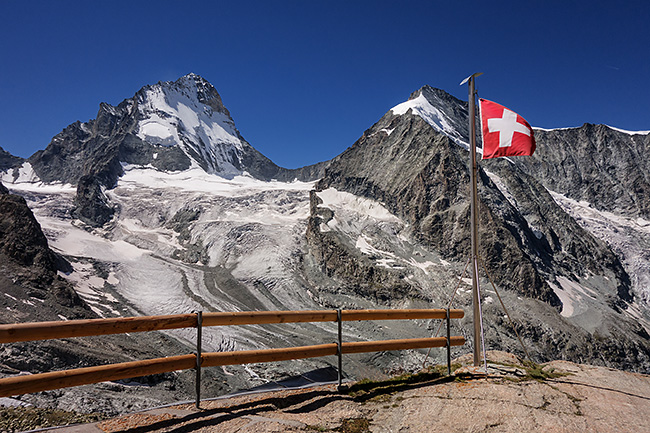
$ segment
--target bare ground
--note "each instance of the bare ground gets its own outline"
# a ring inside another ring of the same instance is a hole
[[[332,385],[306,389],[255,394],[202,402],[200,411],[192,405],[182,405],[146,411],[96,423],[62,428],[60,433],[87,432],[231,432],[446,432],[650,432],[650,376],[556,360],[541,367],[521,364],[514,356],[501,352],[489,352],[488,377],[468,365],[470,358],[464,357],[457,360],[464,366],[457,369],[451,378],[429,373],[381,382],[367,382],[349,386],[341,393]]]

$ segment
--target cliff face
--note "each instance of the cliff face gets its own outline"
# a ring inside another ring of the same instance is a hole
[[[24,198],[11,193],[0,183],[0,270],[0,291],[6,294],[0,302],[3,307],[0,312],[0,319],[5,323],[35,320],[59,320],[61,315],[71,318],[93,317],[73,289],[72,285],[57,275],[58,270],[71,271],[70,263],[50,249],[46,238]],[[38,317],[28,318],[20,307],[20,302],[42,302],[43,308],[39,309]]]
[[[18,166],[24,162],[22,158],[12,155],[1,147],[0,148],[0,172],[8,170]]]
[[[568,214],[544,184],[544,176],[539,180],[523,165],[510,159],[481,161],[478,181],[479,193],[480,257],[492,282],[511,299],[505,301],[518,318],[519,330],[544,360],[559,358],[579,360],[605,353],[615,356],[620,367],[635,369],[650,365],[650,336],[631,314],[636,299],[631,280],[617,255],[608,244],[596,238],[577,223],[575,217]],[[464,136],[447,132],[460,103],[441,98],[425,88],[411,96],[408,109],[398,105],[375,124],[352,146],[333,160],[316,186],[318,196],[332,189],[379,202],[408,225],[408,233],[428,250],[457,263],[464,263],[470,255],[468,151],[463,148]],[[361,232],[358,239],[346,239],[340,224],[327,223],[341,210],[332,213],[324,206],[313,206],[307,235],[312,253],[344,284],[357,287],[365,283],[394,288],[399,293],[408,293],[421,287],[421,281],[414,281],[410,267],[386,265],[396,257],[395,251],[385,248],[388,238],[376,239],[370,247],[363,246],[371,231]],[[517,350],[500,306],[486,305],[484,311],[488,347]],[[373,273],[345,265],[360,251],[369,251],[355,262],[373,269]],[[492,293],[490,281],[482,280],[482,287]],[[441,273],[430,278],[442,287]],[[590,295],[575,297],[574,289]]]
[[[538,146],[532,158],[518,158],[515,163],[549,189],[563,194],[577,201],[586,201],[598,209],[605,210],[628,216],[650,218],[650,161],[647,156],[650,151],[650,134],[644,133],[625,132],[603,125],[586,124],[581,127],[551,130],[534,130]]]
[[[419,239],[446,257],[461,261],[468,257],[470,248],[468,154],[448,137],[436,131],[420,117],[408,114],[396,116],[389,112],[347,151],[334,159],[316,189],[323,190],[331,187],[379,201],[411,224]],[[607,273],[616,277],[616,295],[625,302],[631,299],[629,278],[611,250],[578,226],[555,202],[549,193],[533,178],[505,161],[492,161],[482,165],[479,181],[481,254],[489,271],[502,286],[559,307],[561,302],[547,282],[556,273],[581,274],[585,268],[598,273]]]

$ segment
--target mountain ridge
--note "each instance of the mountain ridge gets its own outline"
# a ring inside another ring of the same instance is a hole
[[[78,186],[75,215],[92,226],[99,227],[110,221],[115,212],[102,190],[114,188],[118,179],[124,174],[123,165],[151,166],[160,171],[182,171],[197,165],[206,172],[228,177],[247,173],[253,177],[264,180],[310,180],[320,176],[327,161],[297,169],[285,169],[276,165],[246,142],[236,128],[216,89],[208,82],[196,74],[191,73],[173,82],[161,82],[143,87],[132,97],[115,106],[102,102],[96,118],[84,123],[77,121],[55,136],[47,147],[34,153],[27,161],[39,179],[47,183],[60,182]]]

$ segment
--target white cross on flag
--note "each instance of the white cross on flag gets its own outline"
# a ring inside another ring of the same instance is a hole
[[[528,122],[516,113],[503,106],[491,101],[483,99],[479,99],[480,107],[480,113],[483,142],[483,159],[508,156],[532,155],[536,147],[533,131]]]

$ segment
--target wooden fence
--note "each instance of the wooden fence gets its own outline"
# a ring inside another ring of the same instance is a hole
[[[140,332],[184,328],[197,328],[197,352],[192,354],[36,374],[16,376],[0,379],[0,397],[4,397],[94,383],[131,378],[181,370],[196,369],[197,373],[196,385],[197,408],[200,400],[200,372],[202,367],[281,361],[336,355],[339,357],[339,385],[341,380],[341,360],[343,354],[438,347],[447,347],[448,369],[450,360],[450,347],[464,345],[465,339],[461,336],[450,336],[450,319],[458,319],[464,316],[463,310],[425,309],[403,310],[334,310],[246,312],[222,313],[198,313],[177,315],[42,322],[0,325],[0,343],[5,343]],[[201,352],[201,329],[208,326],[245,325],[283,323],[304,323],[309,322],[338,322],[338,343],[275,349],[207,353]],[[447,319],[447,337],[351,342],[342,342],[341,323],[345,321],[390,320],[405,320],[410,319]]]

